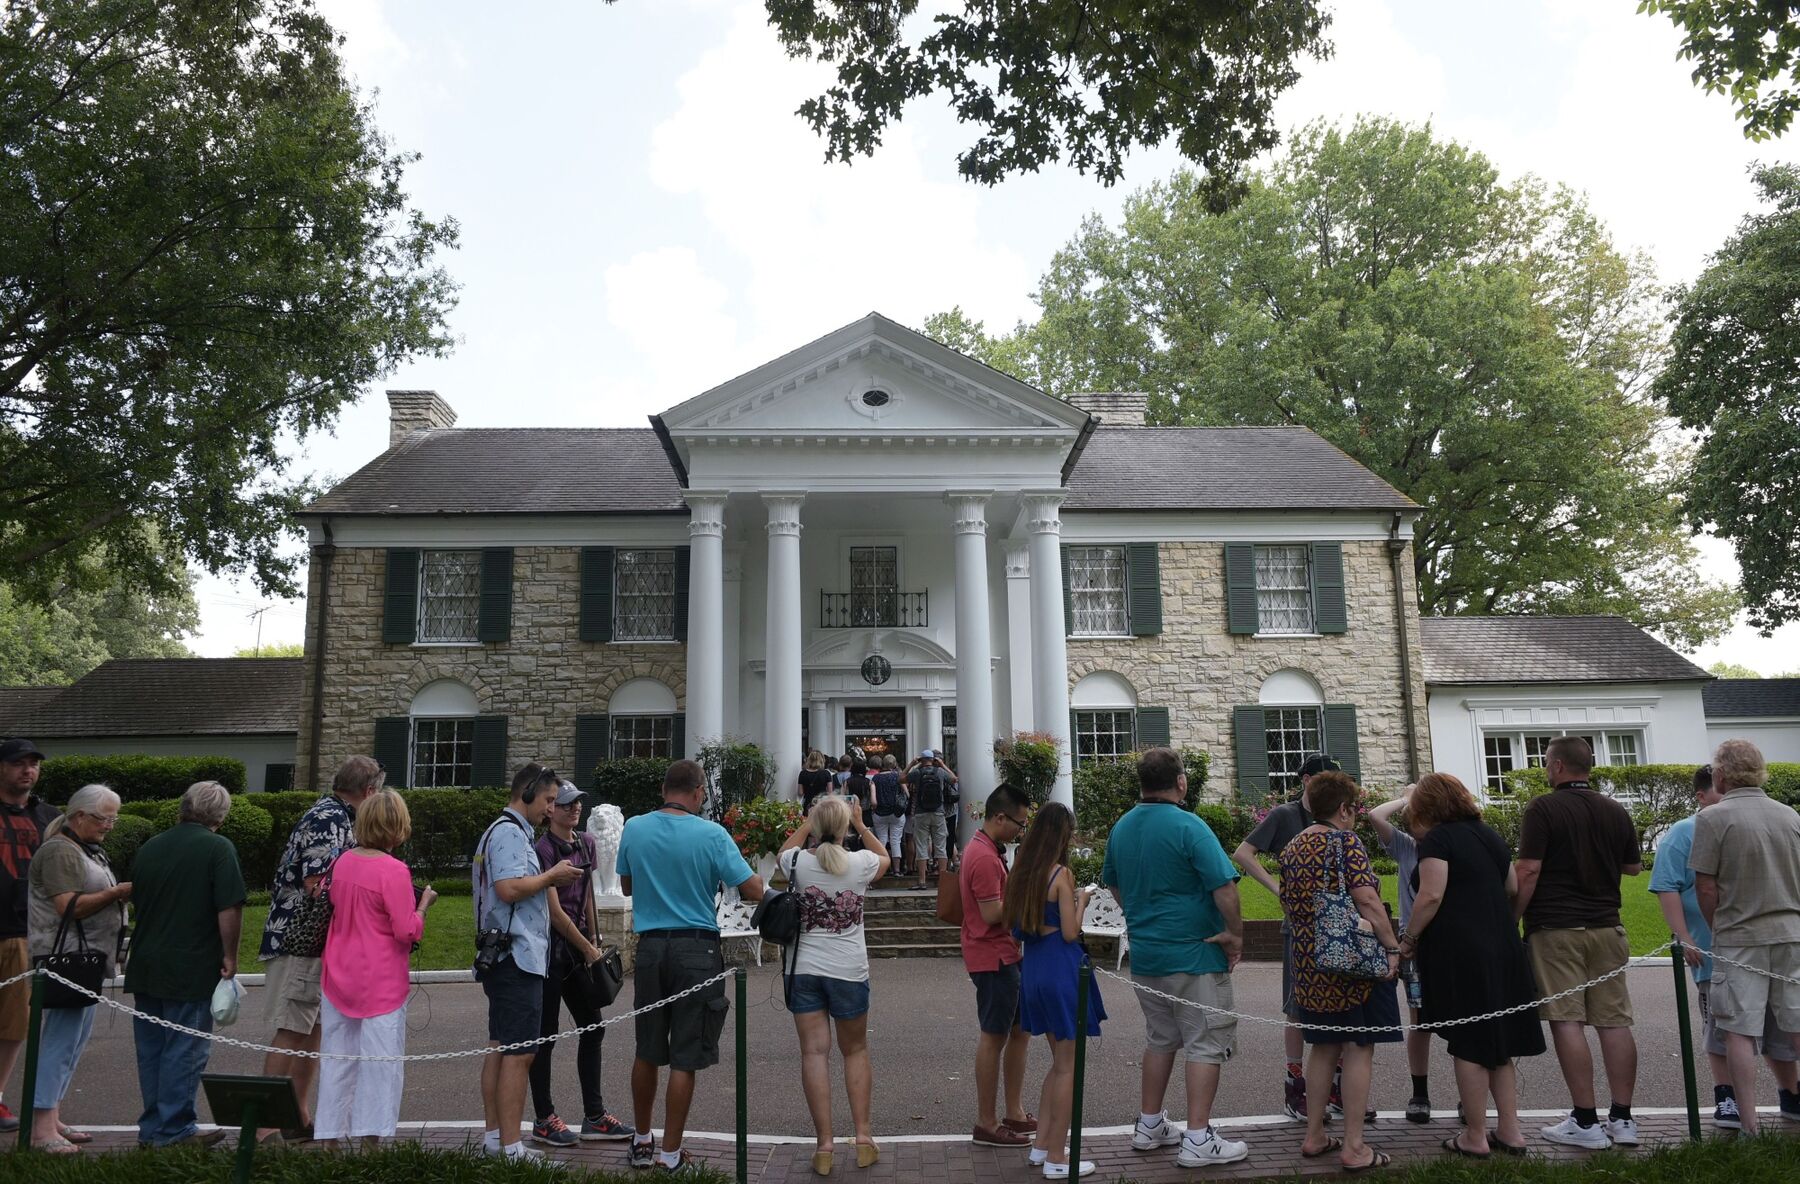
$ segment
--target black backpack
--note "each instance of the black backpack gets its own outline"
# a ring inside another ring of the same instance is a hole
[[[944,803],[943,778],[939,770],[933,766],[922,766],[916,771],[917,781],[914,787],[914,797],[915,811],[926,814],[941,812]]]

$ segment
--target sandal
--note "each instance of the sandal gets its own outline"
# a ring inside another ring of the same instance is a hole
[[[1528,1146],[1524,1144],[1515,1145],[1502,1141],[1495,1132],[1490,1131],[1488,1137],[1490,1146],[1496,1148],[1505,1155],[1516,1157],[1522,1157],[1528,1154]]]
[[[1442,1148],[1446,1151],[1460,1156],[1478,1160],[1484,1160],[1490,1158],[1491,1152],[1480,1152],[1469,1150],[1460,1144],[1460,1132],[1441,1142]]]
[[[1360,1165],[1342,1165],[1342,1171],[1347,1174],[1358,1174],[1386,1167],[1391,1163],[1391,1158],[1386,1154],[1371,1148],[1371,1160],[1367,1163]]]
[[[30,1144],[32,1149],[43,1153],[63,1155],[79,1154],[79,1148],[72,1142],[59,1135],[53,1138],[39,1142],[35,1141]]]
[[[73,1128],[66,1125],[59,1124],[59,1133],[64,1140],[77,1145],[86,1144],[93,1142],[93,1137],[90,1133]]]
[[[1328,1136],[1326,1145],[1317,1151],[1307,1151],[1303,1148],[1301,1152],[1302,1157],[1308,1159],[1319,1158],[1340,1151],[1343,1145],[1340,1139]]]

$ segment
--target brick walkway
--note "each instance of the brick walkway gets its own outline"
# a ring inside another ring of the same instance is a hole
[[[1191,1184],[1207,1180],[1252,1180],[1299,1175],[1329,1176],[1342,1174],[1334,1157],[1305,1161],[1298,1152],[1302,1129],[1298,1123],[1257,1121],[1218,1123],[1227,1136],[1248,1141],[1252,1152],[1246,1161],[1217,1169],[1183,1169],[1176,1164],[1174,1147],[1140,1155],[1131,1149],[1128,1133],[1095,1134],[1084,1141],[1082,1156],[1097,1163],[1093,1180],[1105,1182],[1126,1178],[1146,1184]],[[885,1184],[929,1180],[952,1184],[998,1181],[1002,1184],[1031,1184],[1042,1179],[1041,1172],[1028,1166],[1024,1152],[977,1146],[963,1139],[914,1139],[884,1143],[881,1162],[868,1170],[856,1170],[853,1149],[841,1142],[834,1176],[850,1184]],[[1457,1129],[1453,1120],[1442,1117],[1427,1125],[1413,1125],[1396,1116],[1383,1118],[1371,1130],[1368,1143],[1391,1156],[1396,1166],[1444,1156],[1440,1143]],[[749,1177],[752,1184],[798,1184],[815,1179],[810,1171],[811,1140],[788,1142],[752,1142],[749,1148]],[[623,1170],[626,1166],[625,1144],[585,1144],[553,1156],[585,1168]],[[471,1129],[402,1124],[399,1136],[439,1147],[463,1147],[480,1137]],[[1645,1148],[1686,1138],[1685,1118],[1678,1115],[1652,1115],[1639,1118]],[[694,1138],[688,1148],[729,1177],[735,1173],[735,1146],[728,1140]],[[1535,1135],[1552,1117],[1525,1119],[1533,1155],[1556,1160],[1580,1160],[1593,1154],[1550,1144]],[[121,1150],[135,1145],[130,1133],[97,1132],[93,1150]],[[1764,1120],[1768,1130],[1795,1129],[1771,1115]]]

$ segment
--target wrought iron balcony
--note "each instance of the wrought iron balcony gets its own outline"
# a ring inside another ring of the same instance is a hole
[[[820,628],[880,627],[923,628],[928,626],[928,592],[865,593],[844,593],[820,592]]]

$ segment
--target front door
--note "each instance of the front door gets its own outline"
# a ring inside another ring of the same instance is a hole
[[[906,712],[904,706],[867,708],[846,707],[844,717],[845,751],[860,749],[871,765],[885,755],[893,755],[902,766],[906,763]]]

